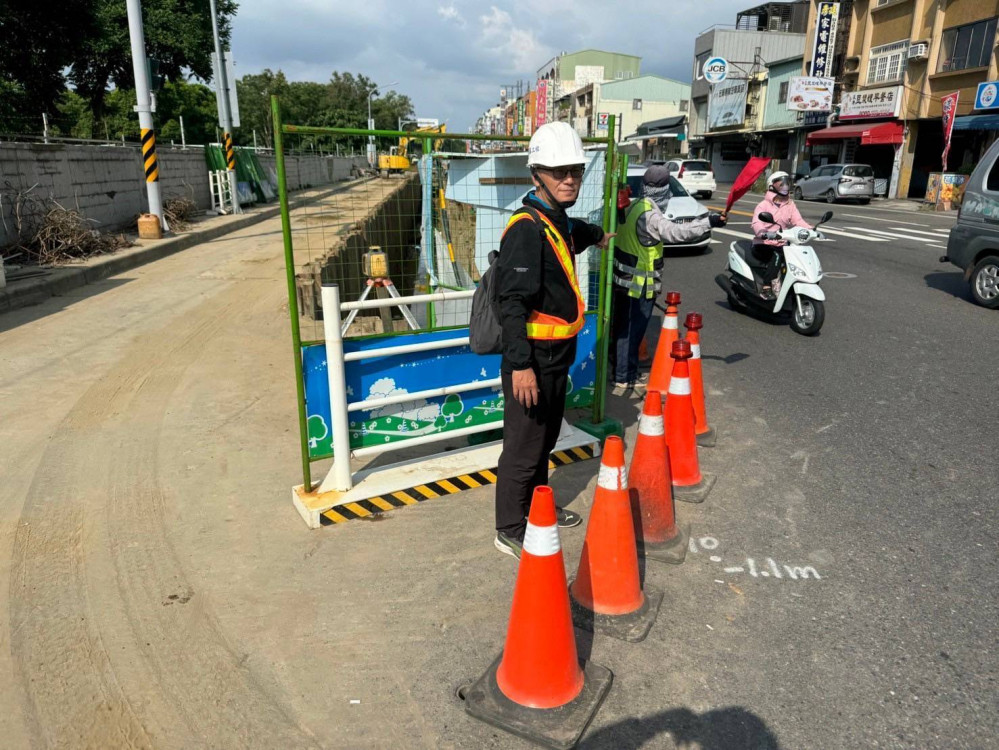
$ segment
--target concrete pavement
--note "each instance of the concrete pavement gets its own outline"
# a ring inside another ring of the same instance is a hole
[[[482,672],[502,646],[516,566],[493,548],[491,486],[319,531],[307,530],[287,499],[298,465],[294,395],[278,220],[273,220],[0,318],[0,446],[0,726],[6,747],[140,747],[521,748],[527,744],[466,718],[453,688]],[[693,545],[683,566],[645,566],[646,580],[667,594],[657,624],[641,645],[582,636],[579,650],[615,671],[614,685],[582,748],[655,748],[991,747],[997,734],[995,624],[997,617],[995,377],[994,313],[971,305],[956,269],[935,262],[946,218],[920,214],[911,219],[874,207],[833,207],[844,235],[818,248],[825,268],[850,275],[823,283],[829,296],[826,327],[814,340],[732,312],[712,280],[724,262],[723,234],[709,254],[668,260],[669,285],[684,292],[682,311],[702,311],[709,417],[720,432],[718,446],[700,454],[719,482],[703,505],[678,504],[679,520],[692,523]],[[586,517],[595,483],[595,461],[560,467],[552,476],[557,496]],[[640,402],[613,398],[609,409],[634,433]],[[562,532],[569,575],[575,572],[583,527]],[[828,207],[804,203],[806,218]]]

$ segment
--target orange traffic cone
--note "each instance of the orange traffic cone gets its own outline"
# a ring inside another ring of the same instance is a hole
[[[689,502],[703,502],[715,480],[713,475],[702,474],[699,467],[694,422],[694,411],[692,402],[688,360],[691,356],[691,344],[684,339],[673,343],[672,356],[675,362],[665,406],[665,428],[674,493],[677,500]]]
[[[648,391],[658,391],[664,394],[668,389],[673,362],[670,356],[672,343],[679,339],[678,320],[678,306],[681,300],[681,293],[671,291],[666,294],[667,309],[663,321],[650,373],[647,387]]]
[[[644,640],[655,621],[663,596],[662,592],[642,591],[624,455],[624,444],[620,437],[610,435],[605,441],[593,506],[588,520],[586,535],[576,577],[570,588],[573,619],[577,626],[632,642]]]
[[[695,417],[695,432],[697,445],[701,447],[714,447],[716,443],[716,431],[710,427],[707,420],[702,368],[699,332],[703,327],[703,316],[698,313],[688,313],[684,322],[687,332],[685,338],[690,343],[692,355],[689,362],[689,366],[691,385],[691,395]]]
[[[574,747],[608,691],[612,680],[611,671],[591,662],[581,665],[578,659],[552,489],[543,485],[535,490],[529,515],[509,620],[505,649],[480,679],[464,690],[467,713],[490,724],[535,742],[557,748]]]
[[[668,451],[664,431],[661,395],[651,390],[647,395],[639,426],[629,474],[631,495],[636,535],[639,549],[643,551],[646,557],[670,563],[682,563],[685,557],[689,536],[688,532],[677,525],[676,520]]]

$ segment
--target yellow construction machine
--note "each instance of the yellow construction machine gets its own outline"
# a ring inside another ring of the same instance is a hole
[[[407,170],[412,166],[410,157],[422,153],[422,145],[423,137],[427,135],[446,133],[446,125],[442,124],[438,126],[414,129],[408,136],[400,137],[398,146],[391,147],[388,154],[379,154],[378,159],[378,169],[383,175],[387,175]],[[439,138],[434,140],[433,148],[438,149],[444,139]]]

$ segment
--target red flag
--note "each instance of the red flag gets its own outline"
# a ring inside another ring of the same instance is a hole
[[[769,157],[751,157],[736,179],[731,189],[726,203],[725,212],[727,213],[735,202],[745,195],[771,162]]]
[[[955,119],[959,92],[954,92],[941,97],[942,111],[942,120],[944,135],[944,147],[942,157],[943,172],[947,172],[947,165],[948,155],[951,143],[951,136]]]

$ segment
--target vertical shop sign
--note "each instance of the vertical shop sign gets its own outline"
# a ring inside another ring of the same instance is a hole
[[[833,61],[838,21],[839,7],[839,2],[819,2],[811,61],[810,76],[815,77],[832,77]]]

